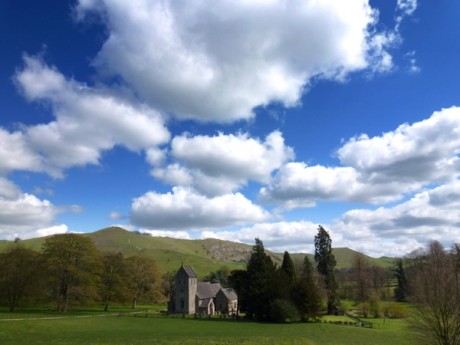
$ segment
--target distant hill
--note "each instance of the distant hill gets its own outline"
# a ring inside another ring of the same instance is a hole
[[[252,250],[252,245],[214,239],[194,240],[175,239],[166,237],[153,237],[137,232],[131,232],[119,227],[112,227],[81,235],[92,239],[101,252],[120,252],[125,256],[139,255],[154,258],[161,272],[175,271],[181,264],[192,265],[199,276],[203,277],[210,272],[218,269],[225,265],[231,269],[240,269],[244,268]],[[337,269],[352,267],[352,258],[357,252],[347,248],[334,248],[333,252],[337,261]],[[35,238],[20,241],[26,246],[35,250],[40,250],[45,238]],[[384,267],[393,266],[393,258],[381,258],[377,259],[366,256],[371,263]],[[283,254],[266,251],[277,264],[281,264]],[[12,241],[0,241],[0,252],[11,245]],[[294,261],[302,261],[306,254],[291,254]],[[307,254],[313,262],[313,255]]]

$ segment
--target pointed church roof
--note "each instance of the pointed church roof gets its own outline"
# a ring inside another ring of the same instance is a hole
[[[205,299],[214,298],[216,295],[216,293],[213,288],[211,283],[207,282],[202,282],[197,284],[197,293],[198,299]]]
[[[231,288],[222,288],[221,290],[224,295],[225,295],[228,300],[237,300],[238,298],[236,292]]]
[[[197,276],[195,272],[192,267],[193,266],[181,266],[180,270],[181,269],[183,269],[189,278],[197,278]]]
[[[216,295],[222,288],[222,287],[220,283],[211,283],[211,287],[212,287]]]

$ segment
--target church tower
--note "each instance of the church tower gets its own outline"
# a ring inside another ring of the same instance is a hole
[[[175,282],[174,301],[172,301],[174,305],[174,309],[175,313],[190,314],[196,314],[196,304],[197,282],[197,276],[192,267],[190,266],[184,266],[182,265],[178,271],[175,278]]]

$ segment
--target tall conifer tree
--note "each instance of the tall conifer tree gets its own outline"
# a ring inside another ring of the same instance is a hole
[[[272,291],[271,284],[273,275],[275,271],[275,266],[269,256],[265,252],[263,243],[260,239],[256,238],[252,253],[248,262],[247,269],[248,288],[247,295],[247,315],[250,317],[254,317],[260,320],[269,318],[270,305],[272,297]]]
[[[292,286],[295,282],[297,278],[295,269],[294,264],[290,255],[287,251],[285,251],[283,257],[283,261],[281,267],[281,268],[285,273],[288,280],[289,285]]]
[[[315,260],[317,264],[317,270],[324,278],[325,285],[328,299],[327,304],[327,314],[333,314],[337,306],[337,285],[334,270],[336,265],[336,261],[332,251],[332,241],[327,231],[319,224],[317,235],[315,237]]]
[[[317,285],[313,267],[307,255],[303,264],[302,274],[297,281],[293,290],[293,299],[303,320],[308,321],[316,318],[321,308],[321,295]]]

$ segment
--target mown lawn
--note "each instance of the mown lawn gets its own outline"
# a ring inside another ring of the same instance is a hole
[[[336,325],[323,323],[311,324],[271,324],[237,321],[228,321],[173,318],[160,316],[153,316],[145,317],[145,313],[137,316],[119,316],[115,313],[109,314],[97,313],[87,317],[83,313],[79,315],[70,315],[60,319],[52,319],[7,321],[4,314],[0,319],[0,344],[4,345],[25,344],[44,344],[48,345],[59,344],[65,345],[82,344],[108,344],[112,345],[163,344],[248,345],[252,344],[263,345],[312,345],[316,344],[341,345],[365,345],[369,344],[380,345],[388,344],[409,345],[417,344],[405,321],[397,320],[376,320],[377,328],[369,329],[351,326]]]

